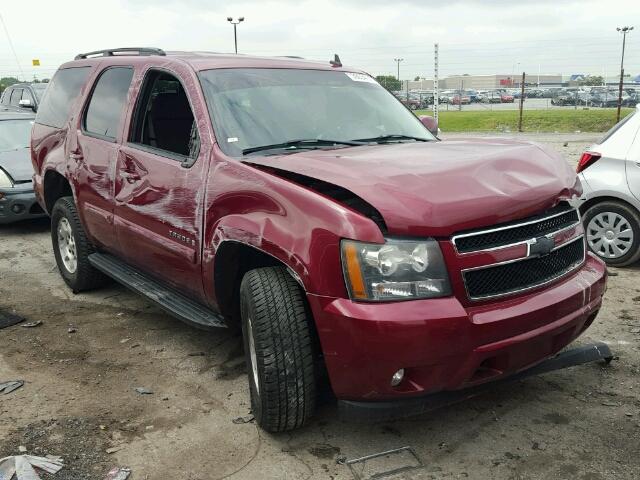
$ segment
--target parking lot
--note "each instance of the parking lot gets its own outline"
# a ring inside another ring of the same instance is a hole
[[[367,479],[404,466],[408,469],[384,478],[420,479],[479,478],[512,479],[636,479],[640,470],[640,399],[640,266],[613,270],[601,315],[580,341],[608,341],[616,357],[610,366],[590,364],[502,386],[481,397],[415,418],[393,422],[360,424],[339,420],[334,402],[327,400],[311,423],[299,431],[276,435],[264,433],[250,419],[247,381],[240,338],[225,331],[203,332],[184,325],[118,285],[74,296],[60,279],[51,250],[48,221],[2,227],[0,263],[0,308],[13,310],[30,322],[42,321],[42,325],[28,329],[17,325],[0,331],[0,381],[22,379],[26,385],[0,399],[0,453],[12,454],[24,446],[30,454],[63,456],[66,466],[55,479],[100,479],[113,466],[130,466],[135,480],[149,478],[211,479],[226,478],[318,478],[351,479],[355,472]],[[561,150],[571,162],[598,136],[586,134],[554,135],[525,135]],[[351,471],[343,461],[407,446],[413,448],[416,458],[406,452],[359,463]],[[139,386],[153,393],[143,395],[135,391]]]

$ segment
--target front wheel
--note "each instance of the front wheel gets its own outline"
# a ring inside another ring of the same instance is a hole
[[[301,288],[286,270],[280,267],[267,267],[249,271],[243,278],[240,289],[240,299],[242,327],[249,382],[252,411],[257,422],[265,431],[276,432],[290,430],[300,427],[314,414],[316,398],[316,351],[311,317]]]
[[[640,259],[640,215],[628,205],[613,201],[605,201],[592,206],[584,213],[584,222],[589,249],[597,255],[609,265],[618,267],[630,265]]]

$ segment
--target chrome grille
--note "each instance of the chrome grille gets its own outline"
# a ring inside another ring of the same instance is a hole
[[[517,222],[501,225],[491,229],[457,234],[452,238],[458,253],[465,253],[498,248],[523,242],[538,237],[548,235],[573,226],[579,223],[579,217],[578,212],[566,203],[563,203],[542,215],[533,217]]]
[[[522,257],[499,263],[476,266],[462,270],[462,276],[468,297],[472,300],[480,300],[507,295],[544,285],[569,273],[583,263],[585,258],[584,240],[581,229],[575,231],[568,240],[564,235],[561,244],[556,245],[558,233],[580,226],[580,217],[578,211],[564,202],[547,212],[515,222],[504,224],[488,229],[460,233],[452,237],[452,241],[460,255],[522,245],[527,245],[526,252]]]
[[[529,257],[486,267],[464,271],[463,276],[469,297],[473,300],[479,300],[513,293],[543,285],[563,276],[573,270],[583,262],[585,257],[584,238],[581,236],[557,248],[547,255],[539,257]]]

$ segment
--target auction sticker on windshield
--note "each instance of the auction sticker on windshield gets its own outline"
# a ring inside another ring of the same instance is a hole
[[[377,82],[376,80],[369,76],[365,74],[360,73],[344,72],[346,76],[348,76],[351,80],[356,81],[372,83],[376,84]]]

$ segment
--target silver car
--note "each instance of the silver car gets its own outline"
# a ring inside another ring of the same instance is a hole
[[[626,266],[640,260],[640,105],[635,112],[628,116],[611,129],[600,142],[594,145],[582,155],[577,168],[584,192],[579,201],[579,207],[582,214],[588,245],[591,250],[608,264],[614,266]]]

